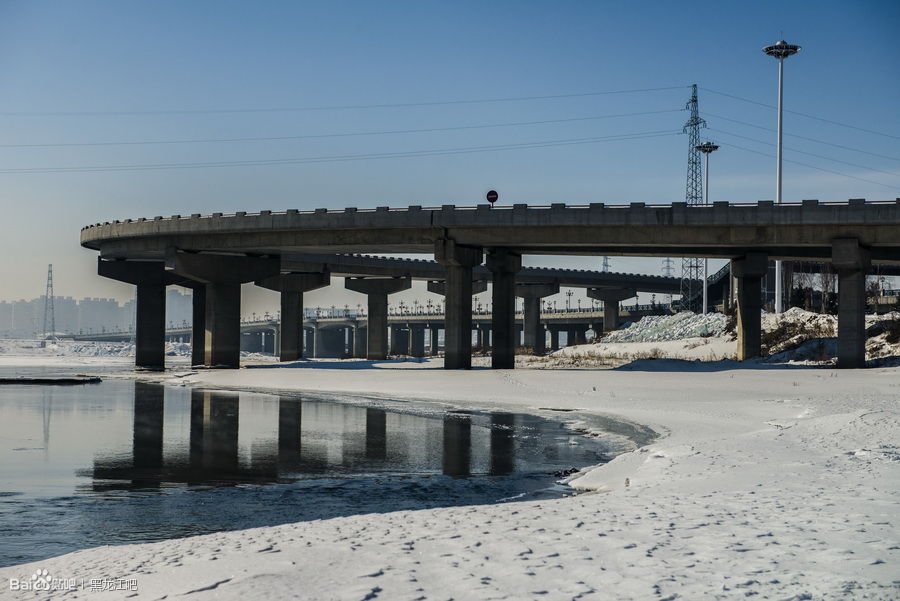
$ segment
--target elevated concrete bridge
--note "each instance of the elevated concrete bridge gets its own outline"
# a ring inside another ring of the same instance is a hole
[[[585,206],[564,205],[460,208],[456,206],[329,210],[192,215],[97,224],[82,229],[81,245],[100,251],[99,273],[138,285],[138,365],[160,365],[164,315],[160,317],[159,300],[167,282],[195,288],[195,323],[204,324],[204,364],[237,367],[239,359],[239,284],[253,281],[282,292],[282,313],[296,310],[299,293],[327,284],[328,272],[311,270],[298,254],[385,253],[427,253],[445,268],[446,316],[445,367],[464,368],[471,366],[472,283],[483,262],[492,282],[493,367],[513,367],[514,298],[521,295],[536,317],[539,298],[558,291],[558,283],[519,283],[522,254],[687,256],[731,259],[731,274],[737,278],[738,358],[756,357],[760,350],[760,283],[769,259],[831,261],[840,276],[839,366],[864,366],[864,278],[872,263],[900,263],[900,200],[876,203],[854,198],[845,203],[823,203],[814,200],[779,205],[766,201],[742,206],[721,202],[698,207],[676,202],[666,206],[592,204]],[[345,287],[368,295],[368,357],[381,358],[387,353],[387,295],[409,288],[410,275],[386,278],[347,278]],[[611,304],[634,295],[636,289],[623,282],[589,289],[588,295]],[[282,358],[296,358],[300,337],[299,323],[292,332],[282,332]],[[526,337],[536,335],[537,318],[526,324]]]
[[[362,314],[330,317],[307,318],[303,320],[304,348],[309,349],[308,356],[314,358],[353,356],[363,358],[367,357],[367,340],[368,318]],[[414,312],[387,315],[390,355],[436,356],[440,353],[439,332],[445,328],[445,317],[443,313]],[[531,347],[533,353],[540,354],[547,350],[560,349],[560,335],[565,333],[567,345],[586,342],[586,332],[591,329],[599,336],[607,322],[604,310],[578,309],[540,312],[538,334]],[[241,322],[241,351],[278,353],[282,325],[280,318]],[[494,317],[488,312],[474,312],[472,318],[473,342],[481,351],[491,348],[491,324]],[[649,315],[667,314],[672,310],[665,304],[623,305],[617,315],[619,325]],[[80,334],[71,337],[78,341],[127,342],[136,336],[133,331]],[[193,327],[166,328],[165,341],[192,343]],[[525,314],[520,312],[516,314],[515,336],[516,344],[526,346],[524,336]]]

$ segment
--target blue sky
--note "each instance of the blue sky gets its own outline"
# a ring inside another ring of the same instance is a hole
[[[784,200],[865,198],[882,199],[900,197],[900,76],[900,3],[893,1],[821,2],[489,2],[267,2],[0,2],[0,197],[6,217],[0,227],[4,247],[2,299],[33,297],[42,293],[47,263],[55,264],[57,294],[129,298],[132,289],[94,276],[95,254],[77,247],[81,225],[118,218],[220,211],[479,202],[490,187],[500,191],[502,203],[683,201],[687,138],[679,135],[489,152],[301,164],[109,171],[108,166],[236,162],[450,149],[681,131],[689,83],[700,85],[700,110],[711,127],[701,135],[723,145],[712,158],[712,199],[746,201],[774,198],[774,132],[775,111],[713,92],[774,104],[777,66],[759,50],[783,36],[804,50],[786,62],[785,108],[885,134],[879,135],[787,113],[785,123],[785,158],[829,171],[785,162]],[[643,93],[588,95],[552,99],[374,108],[276,111],[259,109],[424,103],[562,95],[667,87]],[[659,272],[660,261],[613,258],[612,269]],[[20,169],[101,166],[99,171],[24,173]],[[174,140],[292,137],[285,140],[178,143]],[[597,266],[598,259],[536,259],[531,262]],[[331,136],[403,130],[471,127],[449,131]],[[344,296],[319,292],[325,303]],[[792,135],[818,139],[844,148],[812,142]],[[128,145],[95,145],[102,142],[142,142]]]

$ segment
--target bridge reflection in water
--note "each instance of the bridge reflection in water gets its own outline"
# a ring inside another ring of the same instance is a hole
[[[596,462],[597,455],[567,443],[561,426],[556,440],[536,435],[537,430],[547,430],[547,421],[540,418],[504,413],[451,412],[421,415],[324,400],[308,400],[287,396],[251,395],[249,399],[236,392],[190,390],[189,424],[185,424],[185,403],[166,398],[166,387],[137,381],[135,385],[132,450],[96,455],[90,475],[93,490],[143,489],[174,485],[205,486],[290,482],[305,478],[383,474],[447,475],[456,478],[475,476],[508,476],[517,471],[554,470],[560,466]],[[184,389],[172,389],[177,397]],[[241,421],[243,407],[247,418]]]

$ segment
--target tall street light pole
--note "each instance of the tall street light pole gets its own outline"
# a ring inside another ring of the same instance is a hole
[[[709,141],[707,141],[694,147],[705,155],[705,203],[710,204],[709,187],[709,155],[713,152],[719,149],[719,146]],[[703,268],[702,308],[702,313],[705,314],[708,312],[708,258],[705,258]]]
[[[795,54],[801,50],[801,46],[790,44],[783,40],[762,49],[766,55],[779,59],[779,64],[777,113],[777,140],[776,163],[776,203],[780,204],[782,200],[782,120],[784,59]],[[775,301],[775,313],[781,313],[783,309],[782,272],[782,263],[779,259],[776,263]]]

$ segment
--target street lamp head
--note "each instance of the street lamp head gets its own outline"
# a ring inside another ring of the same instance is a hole
[[[780,59],[786,58],[795,54],[801,50],[801,46],[790,44],[783,40],[780,40],[776,44],[764,47],[763,52],[769,56]]]
[[[694,147],[696,149],[705,154],[711,153],[719,149],[719,146],[709,141],[707,141]]]

